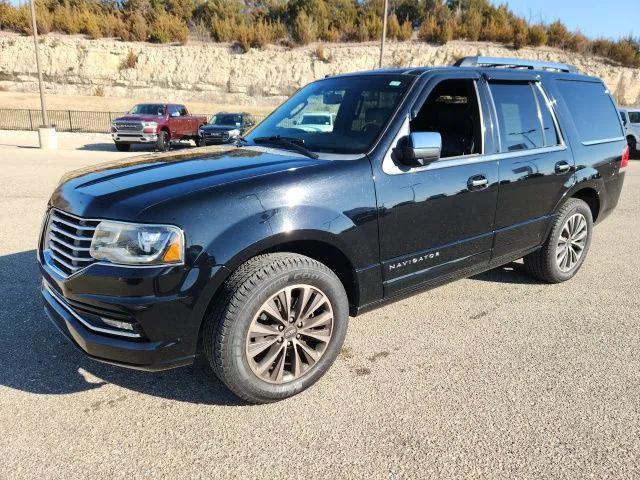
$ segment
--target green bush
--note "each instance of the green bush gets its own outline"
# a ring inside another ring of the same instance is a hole
[[[307,15],[306,11],[302,10],[296,16],[292,29],[292,37],[295,42],[301,45],[305,45],[315,41],[317,38],[317,26],[315,21]]]
[[[536,47],[546,45],[548,40],[546,31],[544,25],[539,24],[529,27],[529,44]]]
[[[151,43],[170,43],[175,42],[186,45],[188,37],[188,30],[186,26],[179,18],[174,15],[162,12],[157,14],[151,26],[148,38]]]

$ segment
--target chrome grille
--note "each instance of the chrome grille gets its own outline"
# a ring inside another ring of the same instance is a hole
[[[52,208],[50,215],[44,249],[48,251],[51,260],[55,267],[66,275],[70,275],[87,266],[94,261],[89,252],[95,229],[100,222],[96,220],[86,220]]]
[[[116,121],[114,125],[117,131],[138,132],[144,130],[141,122]]]
[[[227,139],[229,137],[229,133],[226,131],[204,131],[204,136],[211,138],[223,139]]]

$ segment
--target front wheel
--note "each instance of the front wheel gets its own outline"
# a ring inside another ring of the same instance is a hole
[[[126,152],[130,151],[131,145],[126,143],[124,143],[116,142],[115,145],[117,151],[122,152]]]
[[[525,268],[534,276],[549,283],[559,283],[568,280],[574,276],[583,264],[589,249],[592,235],[593,223],[592,213],[588,205],[583,200],[571,198],[560,209],[548,238],[541,249],[524,257]]]
[[[328,370],[340,351],[346,335],[348,320],[348,300],[341,282],[328,267],[308,257],[289,253],[259,255],[239,267],[225,284],[215,303],[211,314],[205,321],[203,340],[205,354],[216,375],[238,396],[251,403],[267,403],[293,396],[312,385]]]
[[[158,151],[163,152],[169,150],[169,138],[167,132],[163,131],[162,131],[158,133],[157,144],[157,149]]]

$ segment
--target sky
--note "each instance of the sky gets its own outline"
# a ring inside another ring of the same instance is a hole
[[[490,0],[493,4],[498,5],[507,3],[510,9],[519,15],[534,22],[543,21],[547,23],[560,19],[571,30],[580,29],[582,33],[591,38],[604,37],[616,39],[629,35],[640,36],[640,0],[496,0]]]

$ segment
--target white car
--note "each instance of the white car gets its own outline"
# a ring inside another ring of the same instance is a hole
[[[625,129],[625,133],[629,146],[631,155],[635,155],[637,152],[637,147],[640,142],[640,109],[620,109],[620,115]]]
[[[296,128],[310,132],[330,132],[333,130],[334,118],[334,114],[329,112],[308,112],[303,114],[301,118],[295,123]]]

